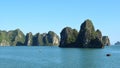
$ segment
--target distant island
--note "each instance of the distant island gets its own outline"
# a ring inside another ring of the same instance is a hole
[[[91,20],[88,19],[86,20],[82,23],[79,33],[76,29],[72,29],[71,27],[67,27],[63,28],[63,29],[60,34],[60,40],[59,37],[55,32],[51,31],[47,32],[49,33],[45,33],[39,34],[41,33],[37,33],[34,35],[33,36],[32,32],[30,32],[25,35],[24,34],[20,29],[13,30],[7,31],[1,31],[0,29],[0,46],[53,46],[66,47],[70,47],[85,48],[102,48],[106,45],[110,45],[110,41],[108,36],[102,36],[102,34],[100,30],[98,28],[96,31]]]
[[[120,45],[120,41],[118,41],[113,45]]]

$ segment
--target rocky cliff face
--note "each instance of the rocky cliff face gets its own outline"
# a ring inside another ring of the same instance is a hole
[[[59,37],[57,36],[58,35],[53,32],[53,31],[49,31],[47,35],[46,34],[47,41],[48,39],[48,44],[53,45],[59,45]]]
[[[88,45],[91,41],[91,40],[95,38],[95,30],[93,25],[90,20],[87,20],[83,22],[80,29],[77,41],[79,46],[82,47],[88,47],[90,45]]]
[[[54,31],[50,31],[47,33],[42,33],[44,34],[37,33],[33,38],[33,45],[43,45],[41,46],[50,45],[48,46],[55,45],[59,45],[59,39],[58,35],[53,32]]]
[[[17,30],[10,31],[8,32],[8,36],[10,40],[12,46],[13,45],[24,45],[25,40],[25,36],[23,32],[19,29],[15,29]]]
[[[108,36],[103,36],[102,38],[103,44],[109,46],[110,45],[110,41]]]
[[[77,30],[75,29],[69,28],[71,27],[67,27],[65,28],[64,28],[60,34],[61,38],[60,45],[59,47],[76,47],[73,45],[70,44],[74,44],[76,41],[78,34]]]
[[[33,36],[31,32],[30,32],[26,34],[25,43],[24,44],[29,46],[32,45],[33,45]]]
[[[0,46],[9,46],[10,44],[8,37],[7,38],[8,34],[7,36],[7,31],[0,31]]]
[[[23,32],[18,29],[10,31],[6,32],[8,31],[0,31],[0,46],[5,46],[10,45],[8,46],[13,45],[23,45],[25,40],[25,37],[23,33],[21,33]]]
[[[80,44],[80,47],[85,48],[100,48],[104,47],[104,46],[102,42],[102,34],[100,30],[95,31],[95,29],[93,25],[91,20],[87,19],[89,20],[85,20],[81,26],[80,32],[79,33],[77,41],[79,46]]]
[[[103,48],[104,46],[102,38],[102,34],[100,30],[96,30],[95,32],[95,29],[91,20],[88,19],[84,21],[81,26],[80,29],[79,33],[77,33],[76,29],[75,32],[72,28],[68,27],[64,28],[61,33],[61,38],[60,45],[58,46],[63,47],[73,47],[88,48]]]
[[[38,33],[34,35],[33,38],[33,45],[35,46],[40,45],[44,45],[43,39],[44,35],[39,33]]]
[[[33,36],[31,32],[26,34],[26,37],[20,29],[15,29],[17,30],[13,30],[6,32],[8,31],[0,31],[0,46],[19,46],[23,45],[21,46],[26,45],[30,46],[33,45],[35,46],[40,45],[59,45],[59,38],[57,34],[52,31],[47,32],[49,33],[44,33],[42,34],[38,33]]]

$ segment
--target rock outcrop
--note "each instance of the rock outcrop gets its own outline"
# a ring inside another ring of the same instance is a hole
[[[54,31],[49,31],[47,35],[44,37],[49,41],[47,43],[51,45],[59,45],[59,36],[56,36],[58,35],[53,32]]]
[[[91,20],[87,19],[88,20],[85,20],[82,24],[80,28],[80,29],[79,33],[76,29],[69,28],[71,27],[66,27],[61,31],[60,35],[61,37],[59,42],[59,38],[57,34],[52,31],[50,31],[47,33],[41,33],[43,34],[38,33],[34,35],[33,36],[31,32],[26,34],[26,37],[24,34],[20,29],[13,30],[6,32],[8,31],[1,31],[0,29],[0,46],[19,46],[23,45],[32,46],[44,46],[49,45],[47,46],[59,45],[59,47],[72,47],[87,48],[102,48],[106,45],[110,45],[110,41],[108,37],[109,36],[102,36],[102,34],[100,30],[98,28],[96,31]]]
[[[25,36],[23,32],[19,29],[17,29],[15,30],[9,31],[8,33],[8,37],[10,41],[11,44],[9,45],[14,45],[15,47],[15,45],[19,46],[20,45],[24,45],[25,40]]]
[[[59,47],[75,47],[75,45],[74,45],[76,41],[78,34],[77,30],[75,29],[69,28],[71,27],[67,27],[65,28],[64,28],[60,34],[61,38],[60,45]]]
[[[34,35],[33,40],[33,45],[40,45],[44,46],[49,45],[49,46],[54,45],[59,45],[59,36],[55,33],[52,31],[47,32],[49,33],[42,33],[44,34],[36,33],[38,34]]]
[[[75,30],[69,27],[67,27],[62,30],[60,36],[61,34],[61,38],[59,47],[73,47],[88,48],[103,48],[104,46],[104,44],[102,38],[102,34],[100,30],[98,28],[96,31],[91,20],[88,19],[84,21],[81,26],[80,29],[79,33],[78,34],[77,30]]]
[[[42,34],[38,33],[34,35],[33,36],[31,32],[30,32],[26,34],[26,37],[24,34],[20,29],[15,29],[17,30],[13,30],[6,32],[8,31],[0,31],[0,46],[33,46],[44,45],[48,45],[52,46],[55,45],[59,45],[59,36],[55,33],[52,31],[47,32],[49,33],[44,33]]]
[[[13,30],[6,32],[8,31],[0,31],[0,46],[4,46],[17,45],[23,45],[25,40],[25,37],[23,33],[20,29],[15,29],[17,30]]]
[[[95,31],[95,29],[93,25],[91,20],[87,19],[88,20],[85,20],[81,26],[81,27],[78,37],[77,42],[80,47],[85,48],[100,48],[104,47],[103,43],[102,42],[102,34],[100,30]]]
[[[120,45],[120,42],[118,41],[113,45]]]
[[[102,39],[104,45],[109,46],[110,45],[110,41],[108,36],[103,36]]]
[[[43,37],[47,34],[42,34],[38,33],[34,35],[33,38],[33,46],[44,45]]]
[[[9,46],[10,44],[10,40],[8,38],[8,34],[7,33],[9,32],[5,31],[0,31],[0,46]]]
[[[25,42],[24,45],[28,45],[29,46],[33,45],[33,36],[31,32],[30,32],[26,34]]]

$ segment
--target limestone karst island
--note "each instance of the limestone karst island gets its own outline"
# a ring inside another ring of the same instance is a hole
[[[31,33],[33,32],[30,32],[25,35],[24,34],[20,29],[13,30],[7,31],[0,31],[0,46],[52,46],[67,47],[85,48],[102,48],[106,45],[110,45],[110,41],[108,36],[102,36],[102,32],[98,29],[95,29],[91,20],[88,19],[84,21],[80,27],[79,33],[76,29],[72,29],[71,27],[67,27],[63,28],[63,29],[60,34],[60,39],[59,37],[55,32],[51,31],[47,32],[49,33],[45,33],[39,34],[41,33],[37,33],[34,35]]]

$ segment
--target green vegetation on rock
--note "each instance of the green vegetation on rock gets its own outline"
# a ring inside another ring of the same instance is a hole
[[[103,48],[105,44],[104,42],[103,44],[103,41],[107,43],[107,42],[102,39],[102,34],[100,30],[96,30],[95,32],[95,29],[91,20],[88,19],[84,21],[81,25],[79,33],[78,34],[77,30],[73,30],[72,28],[68,27],[64,28],[61,33],[60,36],[61,34],[61,38],[60,45],[58,46],[63,47],[73,47],[88,48]]]
[[[74,48],[74,45],[70,45],[70,44],[74,44],[76,41],[78,34],[77,30],[75,29],[69,28],[71,27],[67,27],[63,29],[60,34],[61,36],[60,46],[58,47],[65,47],[63,46],[68,47],[72,47],[73,46]]]
[[[0,31],[0,45],[4,46],[5,44],[7,47],[10,43],[10,41],[7,34],[7,31]]]
[[[6,32],[8,31],[0,31],[0,44],[1,46],[5,46],[10,45],[8,46],[13,45],[23,45],[25,40],[25,38],[23,37],[25,37],[23,33],[21,33],[23,32],[18,29],[15,30],[10,31]]]
[[[15,29],[17,30],[13,30],[6,32],[8,31],[0,31],[0,46],[21,46],[26,45],[30,46],[34,45],[32,46],[45,45],[59,45],[59,39],[58,35],[53,32],[54,31],[49,31],[48,33],[44,33],[42,34],[38,33],[34,35],[33,36],[31,32],[26,34],[26,37],[20,29]]]
[[[1,31],[0,29],[0,46],[19,46],[23,45],[34,46],[44,46],[49,45],[47,46],[59,45],[59,47],[73,47],[88,48],[102,48],[106,45],[110,45],[110,41],[108,37],[109,36],[102,36],[102,34],[100,30],[98,28],[96,31],[91,20],[88,19],[86,20],[81,24],[79,32],[75,29],[73,29],[70,27],[66,27],[61,31],[60,35],[61,37],[59,41],[59,36],[55,33],[52,31],[47,32],[49,33],[45,33],[39,34],[41,33],[37,33],[34,35],[33,36],[31,32],[30,32],[26,34],[26,37],[24,34],[20,29],[13,30],[6,32],[8,31]]]
[[[24,45],[26,45],[31,46],[33,43],[33,36],[31,32],[30,32],[26,34],[25,42]]]
[[[110,41],[108,36],[103,36],[102,38],[103,44],[109,46],[110,45]]]

